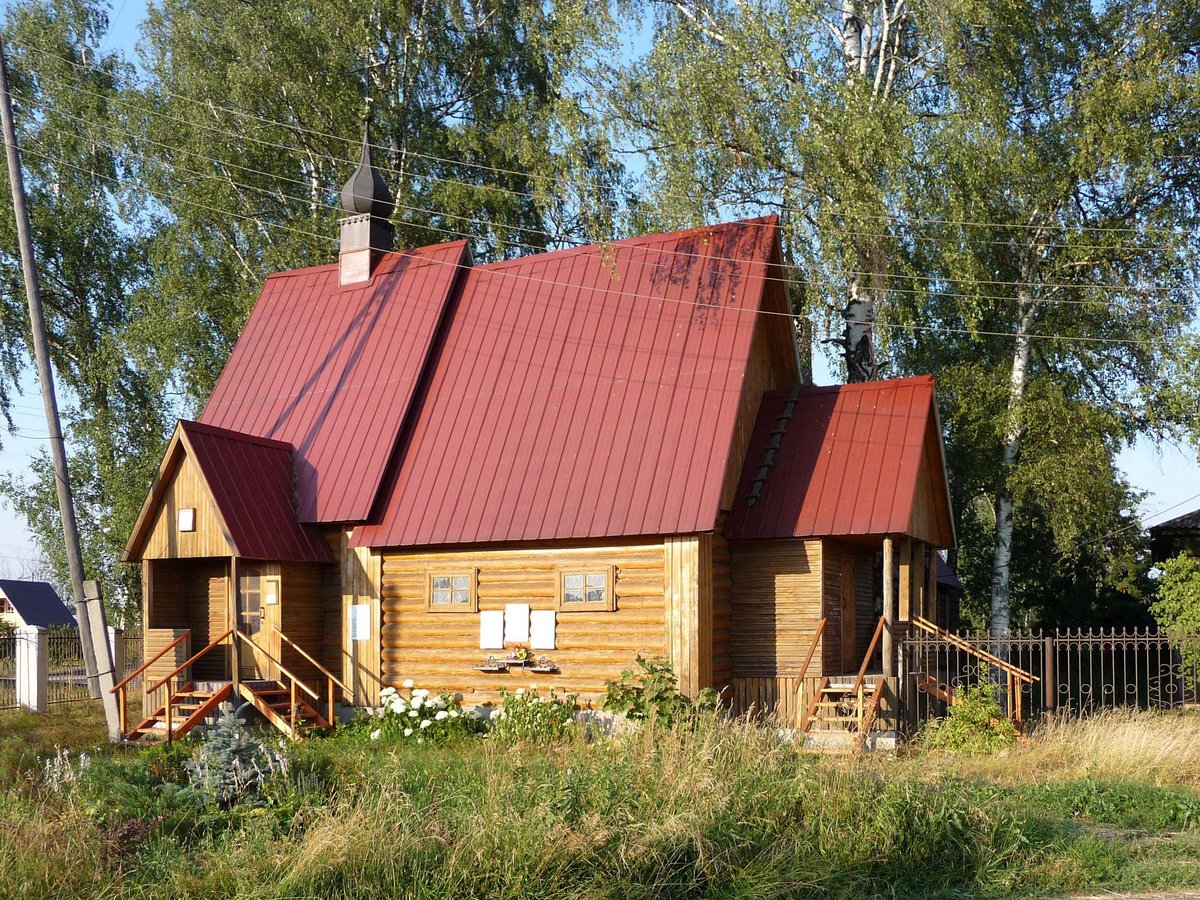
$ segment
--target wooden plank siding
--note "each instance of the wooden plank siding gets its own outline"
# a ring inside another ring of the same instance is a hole
[[[217,557],[228,557],[234,552],[231,541],[223,526],[212,501],[209,489],[198,467],[190,457],[184,455],[170,479],[150,528],[141,557],[145,559],[167,559]],[[178,530],[178,510],[191,507],[196,510],[194,531],[182,532]]]
[[[381,601],[382,559],[380,554],[367,548],[352,548],[348,543],[351,531],[343,533],[339,555],[341,566],[339,589],[341,614],[336,634],[340,651],[338,666],[332,671],[340,671],[343,682],[352,690],[355,704],[365,706],[377,706],[379,701],[379,693],[383,685],[381,664],[383,615]],[[367,640],[352,640],[350,629],[350,608],[353,604],[370,606],[370,634]]]
[[[660,656],[668,654],[667,627],[664,608],[665,554],[662,538],[643,541],[583,546],[571,544],[382,552],[381,576],[383,681],[395,685],[409,677],[422,687],[462,693],[469,704],[496,701],[501,686],[513,690],[532,683],[578,694],[582,703],[595,702],[604,691],[604,683],[632,666],[635,655]],[[426,608],[426,582],[429,572],[476,570],[479,610],[503,610],[507,603],[529,603],[533,609],[555,609],[559,568],[586,569],[615,566],[616,610],[558,613],[556,635],[557,649],[544,651],[560,668],[560,674],[535,676],[516,669],[504,675],[483,674],[472,669],[490,655],[503,656],[503,651],[479,649],[479,616],[474,613],[429,613]]]
[[[840,622],[843,590],[843,576],[848,564],[853,566],[855,623],[854,651],[850,658],[837,660],[838,668],[827,668],[824,674],[844,674],[858,671],[881,613],[881,596],[877,598],[877,550],[872,546],[825,539],[823,543],[823,561],[825,572],[823,580],[826,615],[830,617],[826,633],[832,628],[834,617]],[[826,656],[827,665],[832,656]]]
[[[734,677],[797,676],[813,639],[822,608],[822,549],[820,540],[781,539],[732,543],[732,573],[731,619],[732,673]],[[832,644],[836,653],[836,639],[823,638],[811,669],[822,666]],[[837,635],[836,623],[827,623],[826,635]]]
[[[315,659],[322,661],[326,639],[324,607],[327,588],[326,565],[307,563],[286,562],[281,564],[280,628],[282,632]],[[324,696],[327,688],[324,676],[294,648],[282,641],[278,643],[280,659],[284,666]]]
[[[192,630],[191,645],[197,652],[229,627],[229,610],[228,561],[224,559],[184,559],[180,560],[151,560],[144,563],[148,576],[145,583],[147,630]],[[214,680],[227,677],[227,648],[218,648],[194,664],[192,674],[194,679]]]
[[[730,544],[723,534],[722,522],[720,521],[712,539],[712,685],[728,701],[733,678],[732,621],[733,617],[732,594],[732,552]]]
[[[186,638],[149,666],[143,674],[142,681],[145,714],[148,715],[165,702],[166,687],[153,692],[148,691],[149,687],[160,680],[187,660],[192,652],[192,644],[190,638]],[[182,628],[146,628],[143,633],[143,659],[149,659],[161,651],[188,629]]]

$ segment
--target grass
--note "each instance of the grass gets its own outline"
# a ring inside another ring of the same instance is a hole
[[[1187,715],[1118,714],[1082,722],[1053,723],[1013,749],[990,756],[965,758],[917,750],[852,758],[812,755],[777,740],[768,729],[707,720],[692,729],[646,730],[615,741],[588,742],[581,736],[546,747],[467,739],[450,746],[383,743],[351,731],[291,748],[289,774],[271,785],[265,804],[222,810],[185,801],[172,785],[183,778],[181,751],[104,749],[102,724],[93,705],[76,704],[43,717],[0,716],[0,749],[22,739],[37,755],[63,745],[97,754],[83,777],[54,793],[41,781],[40,768],[0,757],[0,866],[13,896],[47,898],[278,898],[507,897],[630,898],[941,897],[1059,895],[1071,892],[1178,888],[1200,886],[1200,719]]]

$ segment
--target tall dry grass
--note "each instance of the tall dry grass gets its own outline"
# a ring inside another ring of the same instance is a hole
[[[977,774],[1008,783],[1044,779],[1095,778],[1150,782],[1200,788],[1200,717],[1193,712],[1162,712],[1117,709],[1104,711],[1083,719],[1051,718],[1038,726],[1030,739],[1003,753],[961,761],[957,766],[965,773]]]

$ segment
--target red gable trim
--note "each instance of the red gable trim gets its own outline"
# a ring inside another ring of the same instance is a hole
[[[469,270],[432,367],[428,391],[398,452],[396,474],[377,523],[358,527],[352,538],[355,546],[399,546],[695,532],[715,528],[724,470],[766,274],[777,239],[774,217],[526,257]]]
[[[806,389],[798,394],[790,417],[785,416],[789,398],[779,394],[765,396],[727,528],[728,536],[735,539],[900,534],[910,532],[920,468],[931,430],[937,434],[936,471],[932,471],[932,490],[943,494],[945,521],[939,522],[943,534],[953,535],[936,412],[933,377],[920,377]],[[769,456],[774,432],[783,429],[778,448]],[[767,470],[756,492],[753,485]],[[747,498],[756,493],[753,504]]]
[[[336,264],[274,274],[268,280],[200,419],[206,424],[280,440],[295,447],[299,519],[305,522],[363,522],[369,515],[452,290],[470,260],[465,241],[383,256],[370,282],[339,288]]]

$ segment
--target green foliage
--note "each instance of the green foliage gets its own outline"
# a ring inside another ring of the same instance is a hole
[[[1189,790],[1143,783],[1101,780],[1086,778],[1062,783],[1048,782],[1024,785],[1015,792],[1015,802],[1029,810],[1120,828],[1179,831],[1200,828],[1200,796]]]
[[[678,691],[678,681],[669,662],[660,657],[646,658],[639,654],[635,660],[639,671],[624,670],[620,679],[605,681],[606,692],[602,704],[604,711],[625,716],[630,719],[647,721],[652,724],[667,727],[689,720],[700,713],[716,711],[720,697],[711,689],[703,689],[693,700]]]
[[[999,701],[999,685],[992,684],[984,674],[978,683],[958,690],[947,717],[931,721],[923,730],[919,738],[920,745],[926,748],[966,755],[992,753],[1013,746],[1016,738],[1016,727],[1004,713]]]
[[[521,688],[512,693],[502,689],[502,707],[493,712],[489,722],[489,739],[503,743],[524,743],[550,745],[566,740],[574,733],[576,697],[570,694],[561,697],[553,688],[545,697],[534,687],[528,690]]]
[[[1200,559],[1181,554],[1162,563],[1160,576],[1158,580],[1158,598],[1151,608],[1153,615],[1175,642],[1188,665],[1194,667],[1200,665]]]
[[[478,733],[485,727],[482,720],[474,711],[463,709],[461,699],[447,693],[434,695],[426,689],[414,688],[412,680],[406,680],[400,690],[388,686],[380,692],[381,707],[377,715],[363,715],[351,726],[361,731],[366,731],[370,740],[410,741],[416,743],[432,742],[439,743]]]
[[[204,801],[225,808],[241,803],[260,803],[265,788],[272,779],[285,775],[287,771],[286,757],[267,746],[267,736],[247,727],[240,710],[227,703],[216,725],[208,730],[196,756],[184,762],[192,793]]]

